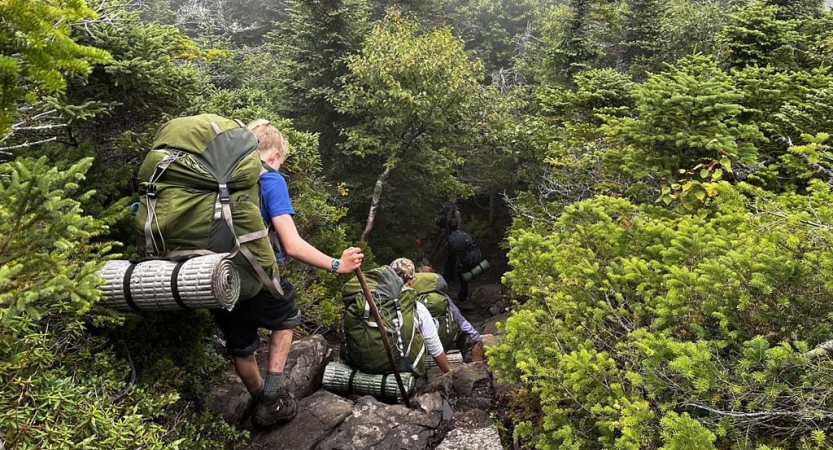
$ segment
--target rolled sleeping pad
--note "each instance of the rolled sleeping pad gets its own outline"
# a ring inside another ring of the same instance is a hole
[[[453,367],[460,366],[464,364],[463,356],[459,350],[452,350],[447,352],[446,351],[446,355],[449,365]],[[428,357],[425,360],[426,367],[436,366],[436,364],[432,358]]]
[[[333,361],[326,365],[322,381],[322,387],[328,391],[340,394],[347,394],[354,393],[362,395],[371,395],[380,400],[390,402],[402,403],[403,401],[399,387],[393,374],[380,375],[366,374],[358,371],[342,363]],[[400,372],[403,383],[409,396],[413,394],[415,387],[415,378],[411,372]]]
[[[205,256],[195,257],[185,261],[151,260],[134,263],[123,260],[110,260],[99,270],[98,275],[106,281],[101,288],[105,297],[101,304],[109,308],[125,311],[164,311],[188,309],[221,309],[232,310],[239,298],[241,285],[240,277],[235,265],[227,259],[228,253],[222,253]]]
[[[490,269],[490,265],[488,261],[484,259],[476,266],[468,271],[461,274],[461,277],[467,282],[469,282],[481,275]]]

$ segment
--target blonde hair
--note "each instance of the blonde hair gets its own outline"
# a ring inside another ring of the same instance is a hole
[[[270,124],[269,120],[261,119],[257,119],[249,124],[247,127],[255,136],[258,140],[258,144],[257,148],[261,156],[268,156],[275,151],[281,160],[285,160],[289,153],[289,143],[280,131]]]

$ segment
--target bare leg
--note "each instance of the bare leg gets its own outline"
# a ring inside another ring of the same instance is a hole
[[[283,372],[284,370],[286,361],[290,350],[293,336],[293,329],[287,330],[276,330],[272,331],[269,342],[269,351],[268,366],[267,370],[271,372]]]
[[[255,356],[254,354],[244,357],[233,357],[236,372],[246,387],[249,392],[253,392],[260,388],[263,384],[262,380]]]

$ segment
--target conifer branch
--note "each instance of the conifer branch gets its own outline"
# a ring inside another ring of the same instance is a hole
[[[34,142],[27,141],[21,144],[5,147],[0,147],[0,153],[8,155],[12,155],[8,150],[14,150],[22,148],[26,148],[50,142],[56,141],[58,137],[52,137]]]

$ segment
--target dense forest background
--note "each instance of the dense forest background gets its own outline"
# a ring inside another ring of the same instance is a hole
[[[173,117],[205,111],[245,120],[267,118],[284,130],[292,146],[287,171],[301,234],[331,254],[360,240],[373,264],[400,256],[423,257],[419,241],[435,231],[434,219],[444,202],[467,199],[493,211],[465,224],[474,237],[503,239],[512,269],[503,277],[516,303],[497,347],[489,351],[490,365],[505,380],[520,387],[510,409],[506,438],[524,448],[723,449],[825,449],[833,447],[833,364],[825,344],[833,338],[833,72],[833,18],[821,0],[144,0],[5,0],[0,7],[0,438],[7,448],[233,448],[245,445],[245,435],[203,410],[204,393],[224,364],[209,316],[203,311],[174,314],[121,315],[99,308],[96,271],[105,259],[133,254],[133,235],[127,205],[135,199],[137,170],[158,126]],[[288,269],[305,315],[304,333],[327,332],[339,322],[338,280],[293,262]],[[496,220],[500,210],[511,212],[511,226]]]

